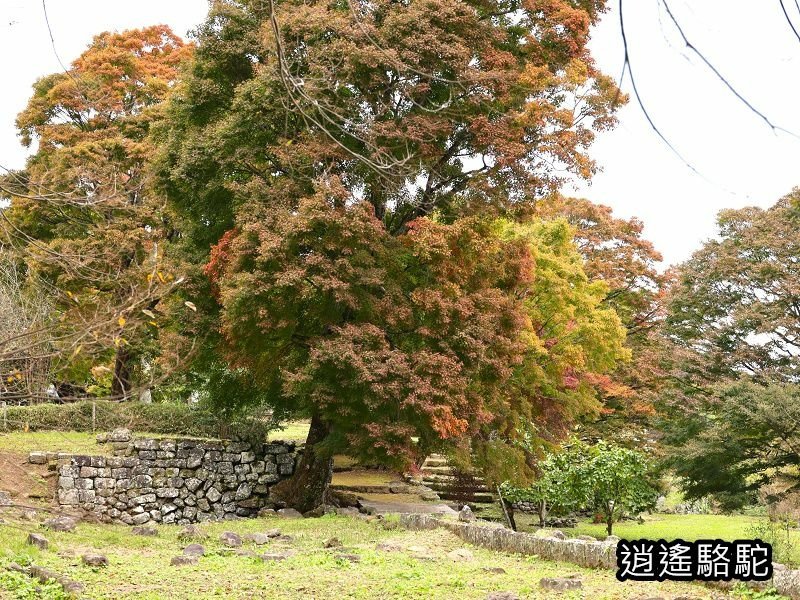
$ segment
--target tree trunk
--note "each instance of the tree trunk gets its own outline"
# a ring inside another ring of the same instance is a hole
[[[613,513],[609,511],[607,518],[606,525],[607,523],[607,535],[610,536],[612,535],[613,521]]]
[[[329,425],[316,415],[312,419],[304,450],[293,476],[277,484],[270,489],[270,500],[280,503],[304,513],[314,510],[324,503],[325,495],[333,475],[333,457],[329,454],[319,451],[316,445],[327,437],[330,431]]]
[[[127,400],[129,396],[131,388],[131,382],[130,367],[129,363],[131,358],[129,352],[120,346],[117,350],[116,354],[114,372],[111,391],[112,397],[119,400]]]
[[[546,527],[547,507],[546,500],[542,500],[539,504],[538,517],[539,515],[539,526],[542,528]]]

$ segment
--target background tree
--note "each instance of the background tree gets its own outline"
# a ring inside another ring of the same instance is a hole
[[[611,208],[583,199],[554,195],[537,203],[535,214],[543,219],[564,218],[575,228],[575,242],[584,260],[584,267],[590,279],[604,282],[608,291],[602,303],[616,311],[626,328],[626,344],[632,355],[632,361],[620,363],[617,369],[597,382],[603,392],[603,407],[599,415],[593,415],[582,424],[581,435],[588,439],[614,439],[627,445],[638,446],[644,441],[652,443],[655,412],[654,406],[664,375],[661,363],[660,324],[664,317],[664,297],[671,274],[658,272],[658,263],[663,259],[650,242],[643,237],[643,223],[637,219],[624,219],[613,216]]]
[[[588,460],[576,464],[575,468],[581,469],[580,479],[585,487],[588,500],[587,506],[603,517],[607,527],[607,534],[612,536],[613,524],[626,514],[635,515],[655,505],[657,491],[651,480],[650,466],[644,454],[637,451],[603,442],[599,442],[586,451],[570,448],[567,453],[579,452],[588,454]]]
[[[26,109],[18,116],[17,123],[24,144],[37,147],[23,172],[12,173],[0,180],[0,191],[11,203],[2,213],[7,247],[16,249],[25,262],[28,277],[45,285],[40,292],[51,298],[57,327],[51,332],[53,355],[63,368],[72,368],[73,387],[62,385],[67,396],[85,393],[85,383],[92,378],[87,367],[109,368],[114,372],[110,393],[117,398],[129,397],[144,343],[156,333],[158,302],[175,284],[164,265],[164,242],[169,232],[164,206],[148,193],[145,166],[154,149],[148,138],[151,123],[192,50],[164,25],[137,30],[100,34],[67,71],[39,79]],[[109,367],[103,366],[109,353],[115,355]]]
[[[737,506],[752,498],[756,490],[771,479],[785,480],[797,465],[794,434],[798,343],[800,345],[800,308],[798,258],[800,254],[798,191],[793,192],[769,209],[749,208],[724,211],[719,215],[720,238],[708,242],[679,269],[677,285],[672,289],[665,331],[669,345],[668,371],[671,384],[665,391],[662,408],[669,443],[679,448],[670,463],[684,480],[688,497],[698,498],[711,493],[726,507]]]
[[[158,165],[163,187],[182,220],[186,255],[204,267],[219,307],[197,298],[198,322],[208,318],[211,342],[230,369],[246,373],[281,404],[312,418],[308,449],[286,496],[306,510],[318,504],[330,473],[330,453],[338,448],[398,465],[439,445],[464,446],[465,457],[474,451],[518,465],[524,453],[508,441],[529,414],[538,414],[544,430],[595,406],[589,372],[607,370],[622,357],[620,323],[597,304],[605,292],[583,280],[581,289],[562,302],[574,315],[537,304],[531,290],[545,278],[579,281],[580,257],[563,255],[566,225],[532,234],[493,222],[494,217],[524,215],[537,200],[556,189],[568,174],[589,178],[595,167],[586,152],[596,132],[613,126],[618,89],[595,68],[586,48],[589,29],[605,5],[598,1],[343,2],[214,2],[208,21],[197,30],[198,49],[189,74],[178,89],[159,137],[164,149]],[[562,265],[537,273],[536,244],[559,249]],[[561,348],[571,348],[578,368],[566,373]],[[510,399],[507,382],[530,393]],[[553,319],[556,335],[542,339],[549,319]],[[521,374],[523,361],[538,368],[538,374]],[[608,333],[596,351],[589,344]]]

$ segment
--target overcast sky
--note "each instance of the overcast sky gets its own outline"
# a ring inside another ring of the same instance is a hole
[[[631,62],[641,96],[652,118],[684,160],[677,157],[649,127],[634,99],[621,110],[619,128],[600,135],[592,152],[602,169],[590,186],[564,190],[612,206],[619,215],[640,217],[646,225],[646,233],[670,264],[686,259],[703,241],[715,234],[715,215],[721,208],[751,205],[768,206],[800,183],[797,160],[800,153],[800,137],[774,131],[732,95],[686,47],[658,0],[625,0],[624,9]],[[800,136],[800,76],[800,42],[786,22],[779,2],[756,2],[752,0],[672,0],[669,5],[688,37],[743,95],[775,124]],[[13,122],[30,95],[31,86],[38,77],[60,70],[48,33],[41,3],[37,0],[0,0],[0,57],[2,61],[3,88],[0,92],[0,167],[21,168],[27,152],[19,144]],[[78,56],[97,32],[165,23],[182,35],[202,20],[207,8],[206,0],[139,0],[134,3],[111,0],[49,0],[47,7],[58,54],[66,65]],[[601,69],[618,78],[624,60],[617,9],[607,14],[593,35],[592,48]],[[793,2],[785,2],[797,27],[800,31],[800,17]],[[631,92],[630,80],[625,81],[624,90]]]

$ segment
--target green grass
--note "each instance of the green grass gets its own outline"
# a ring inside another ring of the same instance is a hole
[[[628,599],[657,596],[727,597],[698,585],[673,583],[618,583],[612,571],[583,569],[573,565],[473,548],[474,560],[454,563],[446,553],[468,545],[445,530],[417,532],[384,529],[380,523],[340,517],[325,517],[320,519],[288,520],[273,518],[202,525],[210,537],[204,544],[207,552],[196,566],[170,567],[170,558],[181,553],[184,544],[177,537],[179,526],[161,526],[157,538],[132,536],[124,526],[81,524],[75,533],[45,532],[52,545],[42,552],[25,544],[26,530],[37,528],[34,522],[0,523],[0,570],[10,561],[44,566],[86,585],[86,598],[130,598],[134,599],[255,598],[284,599],[317,598],[380,599],[484,599],[490,591],[512,591],[524,598],[564,598]],[[217,541],[221,532],[228,530],[243,534],[277,527],[294,538],[287,542],[274,541],[259,548],[245,542],[243,550],[259,553],[290,549],[295,553],[285,561],[267,563],[223,549]],[[539,590],[540,578],[577,574],[583,579],[584,591],[553,595]],[[80,555],[88,551],[102,551],[111,562],[108,568],[94,569],[81,565]],[[338,550],[324,550],[323,541],[334,536],[340,539],[347,551],[361,558],[357,564],[336,557]],[[25,589],[22,579],[0,578],[0,590],[5,586],[9,597],[24,598],[35,586]],[[376,543],[390,540],[402,549],[396,553],[377,550]],[[429,558],[420,558],[410,548],[415,546],[424,547]],[[49,588],[34,597],[54,598],[58,595]],[[506,573],[489,573],[484,568],[501,566]]]
[[[96,442],[97,433],[69,431],[13,431],[5,433],[0,433],[0,451],[24,454],[34,451],[67,452],[77,454],[84,454],[102,455],[110,453],[110,447]],[[305,441],[309,427],[308,422],[290,422],[285,425],[285,429],[273,431],[268,436],[269,440],[290,441]],[[179,436],[156,433],[135,432],[136,436],[161,438]]]
[[[96,444],[96,434],[88,432],[54,431],[38,431],[36,432],[12,432],[0,434],[0,451],[24,454],[34,451],[67,452],[77,454],[107,454],[109,450],[105,445]]]
[[[695,541],[699,539],[720,539],[730,541],[747,537],[750,529],[763,520],[755,517],[732,515],[685,515],[658,514],[654,515],[644,515],[644,524],[633,521],[624,521],[614,525],[613,534],[625,539],[655,539]],[[568,531],[577,535],[585,534],[604,539],[606,535],[605,524],[596,524],[588,522],[579,522],[577,527]]]
[[[299,421],[295,422],[290,422],[283,425],[283,428],[270,432],[268,436],[268,440],[288,441],[305,442],[307,437],[310,425],[308,421]]]

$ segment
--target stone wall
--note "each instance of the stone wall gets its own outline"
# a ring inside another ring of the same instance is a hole
[[[114,456],[76,456],[60,461],[56,498],[60,505],[90,512],[105,520],[139,525],[150,522],[187,524],[193,522],[252,516],[268,504],[269,489],[274,483],[293,475],[300,450],[293,443],[275,442],[254,447],[248,442],[134,438],[125,430],[113,432],[106,441],[112,446]]]
[[[619,538],[612,537],[610,541],[600,541],[587,539],[561,539],[554,537],[542,537],[534,534],[515,532],[503,527],[484,524],[459,522],[423,514],[403,514],[400,519],[402,526],[412,530],[430,530],[443,527],[469,543],[498,551],[540,556],[545,559],[568,562],[588,568],[598,568],[617,569],[616,550],[616,543]],[[754,589],[765,589],[774,588],[781,594],[793,599],[800,599],[800,570],[793,570],[773,562],[774,572],[772,580],[768,582],[747,582],[747,586]],[[722,588],[730,588],[734,583],[718,582],[707,585]]]

